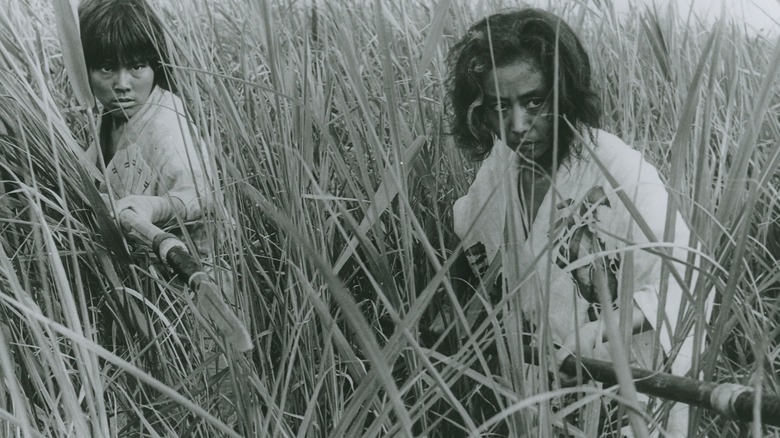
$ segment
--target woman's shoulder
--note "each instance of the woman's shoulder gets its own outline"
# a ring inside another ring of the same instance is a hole
[[[645,161],[642,153],[626,143],[623,139],[612,133],[602,130],[596,130],[593,134],[593,142],[591,146],[593,149],[593,153],[606,168],[611,170],[614,169],[628,168],[633,169],[639,166],[651,165]]]
[[[157,139],[161,139],[168,143],[172,138],[184,137],[189,138],[192,123],[186,113],[183,101],[173,93],[157,86],[147,101],[146,107],[142,113],[137,114],[132,122],[132,131],[139,139],[143,138],[148,142],[153,142]]]
[[[187,118],[184,104],[181,98],[175,94],[169,91],[159,87],[155,87],[155,89],[150,96],[148,101],[148,118],[153,122],[162,123],[171,118]]]
[[[630,146],[623,140],[615,134],[599,129],[594,131],[593,136],[594,150],[599,159],[606,162],[619,161],[623,159],[641,157],[641,154]]]
[[[654,182],[659,178],[657,169],[649,162],[645,159],[643,154],[626,143],[626,142],[616,135],[603,130],[594,131],[593,140],[595,147],[593,148],[594,154],[605,168],[618,180],[622,182],[628,180],[634,181],[641,180],[645,180],[645,182]]]

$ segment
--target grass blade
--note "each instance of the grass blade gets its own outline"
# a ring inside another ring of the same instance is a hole
[[[56,24],[60,39],[64,64],[76,97],[81,105],[86,108],[92,108],[95,102],[89,85],[88,74],[83,53],[77,16],[76,4],[71,0],[53,0],[54,11]]]

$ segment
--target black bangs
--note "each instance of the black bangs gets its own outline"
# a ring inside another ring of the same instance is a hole
[[[107,66],[129,65],[138,62],[147,63],[155,72],[155,82],[164,88],[175,91],[169,80],[170,75],[162,67],[167,61],[162,27],[157,17],[144,0],[85,0],[79,8],[82,45],[86,63],[89,70]]]
[[[161,33],[159,28],[154,24],[155,19],[151,12],[146,10],[142,5],[131,2],[87,2],[81,15],[81,34],[84,53],[87,65],[91,68],[106,64],[115,65],[132,61],[142,60],[146,61],[159,60],[160,56],[157,47],[162,46],[162,41],[156,41]],[[88,6],[94,6],[90,11]]]

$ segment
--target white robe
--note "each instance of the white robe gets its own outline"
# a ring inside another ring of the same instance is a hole
[[[660,294],[662,258],[646,249],[670,250],[675,260],[686,261],[689,255],[689,229],[679,213],[675,215],[673,244],[652,244],[617,193],[622,190],[631,201],[658,241],[663,240],[669,197],[656,169],[616,136],[598,129],[583,148],[580,157],[574,158],[560,166],[528,232],[524,230],[523,215],[518,190],[520,157],[499,140],[482,164],[467,194],[454,204],[454,227],[473,266],[480,272],[498,256],[507,293],[513,294],[511,315],[504,317],[508,339],[521,339],[514,331],[519,331],[518,314],[538,332],[541,324],[545,324],[554,342],[561,344],[570,333],[599,314],[600,306],[583,278],[594,261],[600,259],[612,268],[616,294],[630,290],[632,298],[654,330],[632,336],[629,349],[635,366],[659,369],[660,348],[668,355],[674,345],[682,344],[672,366],[673,374],[683,375],[690,369],[693,351],[694,332],[677,333],[678,316],[682,310],[690,311],[695,301],[672,276],[668,276],[665,306],[661,309]],[[628,251],[633,257],[633,285],[622,285],[622,270]],[[672,263],[681,278],[685,278],[685,264]],[[615,178],[616,186],[610,183],[598,162]],[[658,322],[659,310],[663,310],[660,326]],[[705,305],[707,318],[711,306]],[[698,276],[693,272],[693,285]]]
[[[113,146],[115,153],[106,165],[105,178],[100,187],[102,192],[110,192],[117,199],[130,195],[142,195],[178,198],[185,207],[183,221],[196,221],[188,226],[190,236],[201,254],[208,254],[205,229],[201,222],[203,213],[210,210],[214,205],[207,148],[197,135],[196,129],[185,113],[183,103],[175,94],[155,86],[143,107],[120,127],[115,136],[118,140]],[[102,137],[110,139],[111,135],[103,131],[112,128],[102,125],[102,120],[98,130]],[[93,147],[88,152],[88,156],[97,163],[97,149]]]

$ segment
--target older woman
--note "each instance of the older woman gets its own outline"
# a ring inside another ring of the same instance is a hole
[[[575,33],[559,16],[540,10],[524,9],[490,16],[474,24],[450,52],[449,96],[452,109],[451,127],[457,146],[482,164],[470,189],[454,206],[454,225],[472,269],[483,276],[491,265],[501,264],[501,294],[505,300],[503,323],[507,343],[520,343],[524,334],[538,344],[558,346],[557,362],[572,352],[587,356],[608,357],[604,342],[604,305],[623,317],[621,327],[631,326],[633,335],[623,340],[637,366],[658,369],[672,358],[671,369],[681,375],[690,369],[693,335],[677,321],[684,307],[692,304],[689,288],[662,274],[663,256],[685,261],[688,255],[689,230],[679,213],[671,222],[674,247],[649,243],[665,236],[668,196],[656,169],[619,138],[598,128],[602,110],[598,95],[592,88],[590,58]],[[510,357],[513,383],[518,389],[536,386],[536,391],[547,390],[545,373],[530,374],[517,357]],[[667,427],[669,431],[684,436],[687,430],[687,410],[677,406]],[[666,269],[675,268],[684,279],[685,267],[671,262]]]

